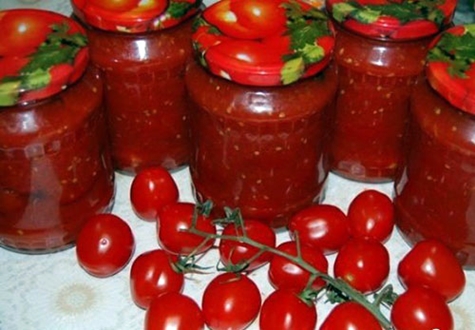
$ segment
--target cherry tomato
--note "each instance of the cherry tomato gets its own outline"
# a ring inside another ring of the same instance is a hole
[[[195,214],[195,206],[193,203],[181,202],[167,204],[159,210],[157,220],[157,231],[159,244],[165,250],[171,253],[188,255],[192,252],[199,254],[204,252],[213,246],[214,239],[209,239],[205,242],[207,238],[188,232],[192,225],[192,221]],[[198,212],[197,216],[196,227],[199,230],[211,234],[216,234],[216,228],[211,220]]]
[[[450,330],[454,329],[454,321],[449,307],[442,296],[433,290],[415,285],[410,287],[396,299],[391,309],[391,321],[396,330],[425,330],[429,329]]]
[[[130,192],[130,198],[133,209],[136,215],[143,219],[151,221],[156,219],[158,212],[164,205],[176,202],[179,197],[179,191],[177,185],[172,176],[165,168],[158,166],[144,169],[135,176],[132,182]]]
[[[256,269],[269,262],[273,256],[271,253],[267,252],[261,254],[256,259],[255,256],[260,253],[259,249],[245,243],[231,240],[221,239],[219,245],[220,260],[225,266],[236,265],[249,262],[244,271],[251,271]],[[274,248],[276,244],[276,235],[272,228],[262,222],[256,220],[246,219],[244,222],[244,231],[246,236],[264,245]],[[239,236],[243,236],[243,227],[238,227],[233,223],[226,225],[221,235]]]
[[[202,309],[206,324],[213,330],[228,329],[238,330],[247,328],[257,316],[259,312],[261,304],[261,299],[260,292],[256,284],[247,276],[243,274],[227,273],[222,273],[214,278],[205,288],[202,299]]]
[[[34,15],[23,11],[6,11],[0,18],[0,24],[2,28],[2,40],[0,43],[0,56],[24,56],[33,53],[36,49],[47,37],[47,36],[51,31],[50,24],[52,24],[51,20],[43,17],[41,14]]]
[[[451,250],[440,241],[433,239],[428,239],[417,243],[401,260],[398,265],[398,275],[401,282],[406,288],[415,285],[426,286],[442,295],[447,301],[451,301],[461,294],[465,286],[466,281],[465,274],[462,267]]]
[[[299,292],[306,288],[310,275],[311,274],[287,258],[278,255],[274,255],[270,263],[268,271],[269,279],[272,285],[276,288],[293,290]],[[321,251],[317,248],[312,248],[308,246],[302,245],[300,249],[302,259],[303,259],[317,270],[323,273],[327,273],[328,269],[328,261]],[[296,242],[289,241],[281,244],[277,247],[278,250],[293,256],[297,256],[298,251]],[[326,282],[322,278],[317,278],[312,285],[312,289],[318,290],[325,286]]]
[[[313,205],[298,212],[291,218],[288,225],[291,236],[294,240],[297,233],[301,243],[310,246],[321,249],[326,254],[330,254],[338,251],[341,247],[350,238],[348,220],[345,214],[337,207],[333,205],[323,204],[318,205]]]
[[[259,323],[260,330],[312,330],[316,329],[317,318],[317,314],[315,306],[311,301],[305,301],[298,296],[298,294],[292,291],[283,289],[277,289],[268,296],[263,303],[260,314]]]
[[[167,292],[153,299],[145,315],[145,330],[162,330],[166,329],[181,330],[205,330],[205,324],[203,315],[198,305],[192,298],[177,292]]]
[[[381,330],[382,328],[377,319],[364,307],[358,303],[353,301],[349,301],[340,303],[333,308],[330,313],[321,325],[320,330]]]
[[[125,267],[131,258],[134,251],[135,245],[134,237],[131,229],[127,223],[118,216],[111,214],[99,214],[89,218],[80,231],[76,243],[76,253],[79,264],[90,274],[99,277],[105,277],[110,276],[118,272]]]
[[[371,190],[366,190],[357,195],[350,203],[347,214],[349,222],[350,232],[353,237],[369,237],[384,242],[389,238],[394,227],[394,208],[392,200],[385,194],[376,190],[370,189]]]
[[[130,286],[132,298],[137,305],[142,308],[147,309],[154,297],[167,292],[182,292],[184,285],[184,274],[177,269],[175,265],[179,262],[177,255],[172,255],[163,250],[156,249],[151,251],[145,252],[138,256],[132,264],[130,275]]]
[[[372,239],[352,238],[342,247],[336,257],[334,265],[334,273],[335,277],[343,279],[354,288],[366,294],[380,289],[388,277],[390,268],[389,252],[381,242]]]

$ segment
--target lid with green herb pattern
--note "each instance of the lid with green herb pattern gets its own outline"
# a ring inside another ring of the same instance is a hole
[[[286,85],[316,74],[328,65],[333,52],[334,40],[333,30],[325,13],[309,4],[295,0],[221,0],[204,10],[200,18],[196,22],[192,41],[202,65],[215,75],[241,84],[255,86],[269,86]]]
[[[98,29],[127,33],[140,33],[165,29],[177,25],[198,12],[203,0],[71,0],[72,7],[75,15],[79,17],[82,21]]]
[[[17,104],[46,98],[61,91],[81,77],[88,63],[89,56],[85,32],[79,24],[73,20],[62,15],[48,11],[29,9],[22,9],[0,11],[0,29],[2,33],[2,39],[0,43],[0,106],[11,106]]]
[[[457,4],[457,0],[326,0],[326,7],[331,17],[345,28],[349,30],[369,37],[399,40],[415,39],[430,36],[439,32],[451,22]]]
[[[453,27],[443,33],[435,39],[427,57],[426,75],[430,85],[443,97],[454,106],[464,111],[475,114],[475,24],[467,24]]]

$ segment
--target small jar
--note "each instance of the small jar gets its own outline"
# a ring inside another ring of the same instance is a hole
[[[196,14],[201,4],[201,0],[182,1],[178,0],[148,1],[107,1],[71,0],[75,16],[85,25],[88,36],[92,63],[102,70],[105,83],[105,106],[107,114],[113,164],[115,169],[123,173],[133,175],[144,168],[152,166],[162,166],[170,170],[188,164],[190,149],[188,118],[188,106],[186,101],[184,78],[185,64],[192,56],[191,36],[192,30],[192,21],[190,17]]]
[[[239,208],[245,218],[257,219],[276,227],[286,226],[290,216],[299,210],[321,200],[328,171],[328,167],[323,155],[329,111],[337,88],[337,77],[334,68],[329,66],[334,42],[333,33],[325,13],[298,1],[250,0],[222,0],[206,9],[197,21],[193,41],[197,54],[197,61],[190,64],[186,73],[186,83],[192,103],[192,139],[195,151],[190,163],[191,178],[197,199],[201,201],[208,200],[213,202],[216,216],[222,216],[223,207]],[[244,11],[238,9],[253,5],[254,10]],[[237,22],[227,21],[227,17],[236,17]],[[259,13],[266,17],[254,17]],[[299,34],[305,26],[305,34]]]
[[[475,25],[455,26],[444,33],[429,53],[426,71],[426,78],[422,78],[417,82],[411,100],[411,118],[408,138],[409,152],[405,163],[396,179],[395,186],[395,205],[397,226],[408,241],[412,243],[428,238],[435,238],[441,240],[455,252],[460,262],[468,268],[475,268],[475,64],[471,53],[475,48]]]
[[[365,182],[384,182],[394,180],[395,173],[403,154],[403,139],[407,124],[409,105],[409,99],[416,77],[422,73],[428,46],[436,34],[450,22],[456,5],[455,0],[439,0],[431,2],[407,1],[385,1],[370,2],[363,0],[327,0],[326,7],[335,24],[336,32],[335,59],[339,74],[339,89],[337,97],[335,113],[332,123],[331,143],[329,147],[329,159],[331,171],[345,178]]]
[[[114,193],[114,174],[109,156],[105,126],[105,115],[102,105],[103,84],[98,70],[88,66],[89,57],[85,32],[74,20],[52,12],[36,10],[10,10],[1,12],[0,30],[18,32],[3,37],[0,49],[0,245],[20,252],[31,253],[41,253],[57,251],[72,246],[82,225],[90,216],[111,210]],[[13,30],[20,26],[23,30]]]

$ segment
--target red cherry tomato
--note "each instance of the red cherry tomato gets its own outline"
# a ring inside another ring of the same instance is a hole
[[[370,293],[380,289],[388,277],[390,268],[389,253],[383,244],[377,240],[357,238],[352,238],[342,247],[336,257],[334,265],[334,273],[335,277],[343,279],[354,288],[364,293]]]
[[[99,277],[105,277],[113,275],[123,269],[129,261],[134,251],[135,245],[134,237],[131,229],[127,223],[116,215],[110,214],[98,214],[90,218],[83,226],[78,236],[76,243],[76,253],[79,264],[90,274]]]
[[[322,324],[319,330],[381,330],[382,328],[377,319],[364,307],[358,303],[353,301],[346,301],[335,306]]]
[[[260,253],[259,249],[242,242],[230,240],[222,239],[219,244],[219,248],[220,260],[225,266],[236,265],[249,262],[244,271],[251,271],[256,269],[269,262],[273,255],[268,252],[260,254],[256,259],[255,256]],[[256,220],[244,220],[244,231],[247,236],[255,241],[270,247],[274,248],[276,244],[276,237],[275,233],[271,227],[264,223]],[[237,226],[233,223],[229,223],[223,230],[222,235],[239,236],[243,236],[243,228]]]
[[[0,57],[5,56],[24,56],[33,53],[36,49],[46,38],[51,31],[51,20],[45,19],[43,15],[35,15],[22,11],[6,11],[0,18],[0,25],[2,28],[2,39],[0,43]]]
[[[162,330],[166,329],[183,330],[204,330],[205,326],[203,314],[198,305],[192,298],[177,292],[167,292],[153,299],[145,315],[145,330]]]
[[[259,290],[257,286],[250,278],[243,274],[228,273],[224,273],[215,277],[206,287],[203,293],[202,302],[202,309],[205,321],[209,328],[216,330],[225,329],[231,329],[238,330],[247,328],[257,316],[259,312],[261,304],[261,298]]]
[[[311,301],[306,302],[299,297],[298,294],[292,291],[283,289],[277,289],[266,298],[262,306],[260,314],[259,323],[260,330],[312,330],[316,329],[317,318],[317,314],[315,306]]]
[[[153,299],[161,294],[168,292],[182,292],[184,285],[184,274],[177,269],[175,265],[179,262],[177,255],[172,255],[163,250],[156,249],[151,251],[145,252],[138,256],[132,264],[130,275],[130,286],[132,298],[137,305],[142,308],[147,309]]]
[[[370,189],[371,190],[366,190],[357,195],[350,203],[347,214],[349,222],[350,232],[353,237],[371,238],[383,242],[389,238],[394,227],[394,208],[392,200],[385,194],[376,190]]]
[[[132,207],[136,215],[143,219],[151,221],[156,219],[158,212],[164,205],[176,202],[179,197],[179,191],[177,185],[172,176],[165,168],[159,166],[147,168],[139,172],[134,178],[131,185],[130,196]]]
[[[157,220],[157,231],[159,244],[165,250],[171,253],[178,254],[182,254],[186,255],[191,253],[200,254],[212,247],[215,239],[210,239],[205,243],[206,238],[192,233],[188,232],[192,225],[192,221],[195,214],[195,205],[191,203],[181,202],[171,204],[167,204],[159,210]],[[196,224],[196,228],[201,231],[211,234],[216,234],[216,228],[210,219],[198,213]]]
[[[269,279],[272,285],[276,288],[293,290],[299,292],[306,288],[310,275],[311,274],[287,258],[275,254],[271,260],[268,271]],[[302,259],[303,259],[317,270],[323,273],[327,273],[328,269],[328,261],[321,251],[317,248],[312,248],[308,246],[302,245],[300,249]],[[296,242],[290,241],[281,244],[276,248],[279,250],[293,256],[297,256],[297,246]],[[317,278],[312,285],[312,289],[318,290],[325,286],[326,282],[322,278]]]
[[[418,242],[402,259],[398,265],[398,275],[401,282],[406,288],[415,285],[425,286],[441,294],[447,301],[451,301],[460,295],[465,286],[466,280],[464,271],[453,252],[440,241],[432,239]]]
[[[321,249],[326,255],[338,251],[341,247],[350,238],[348,220],[345,214],[337,207],[333,205],[321,204],[319,205],[313,205],[304,209],[297,213],[290,219],[288,227],[293,240],[298,232],[300,243]]]
[[[415,285],[410,287],[396,299],[391,309],[391,321],[396,330],[425,330],[429,329],[450,330],[454,329],[454,321],[449,307],[442,296],[433,290]]]

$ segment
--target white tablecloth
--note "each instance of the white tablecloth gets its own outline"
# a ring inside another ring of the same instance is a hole
[[[129,284],[130,263],[123,271],[113,277],[102,279],[94,278],[83,271],[76,262],[74,248],[54,254],[32,256],[15,253],[0,248],[0,330],[121,330],[143,330],[144,311],[136,306],[130,297]],[[134,257],[145,251],[158,248],[155,227],[152,223],[139,220],[131,211],[128,194],[132,177],[116,174],[117,188],[116,201],[112,212],[123,218],[132,226],[137,243]],[[323,202],[338,205],[346,212],[349,203],[356,194],[366,188],[374,188],[384,192],[391,196],[393,192],[391,183],[374,185],[351,182],[330,174],[325,198]],[[456,300],[450,304],[455,320],[457,330],[475,329],[475,271],[467,271],[467,285],[463,294]],[[403,291],[395,275],[397,261],[409,250],[409,246],[402,240],[397,231],[394,231],[392,237],[386,244],[392,258],[390,278],[388,282],[393,284],[397,292]],[[200,302],[204,287],[215,274],[201,275],[188,275],[184,292]],[[172,173],[179,185],[181,201],[193,201],[188,168]],[[41,0],[34,3],[34,7],[49,9],[70,14],[69,1]],[[263,300],[272,290],[267,280],[266,266],[250,276],[261,288]],[[0,0],[0,9],[33,6],[28,1]],[[332,306],[320,300],[317,306],[319,325]],[[199,264],[215,266],[217,258],[216,250],[212,250]],[[287,232],[279,232],[278,237],[279,242],[289,239]],[[258,329],[258,325],[254,324],[249,329]],[[334,257],[329,257],[331,266]]]

